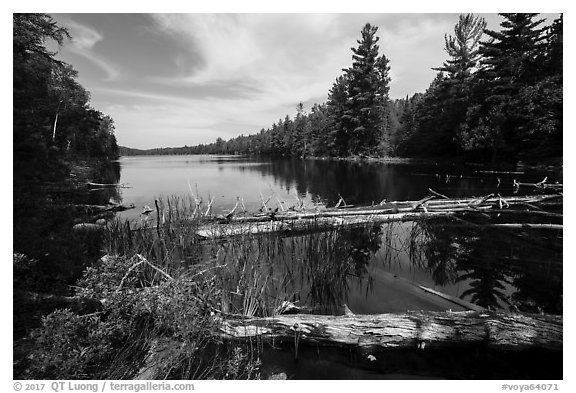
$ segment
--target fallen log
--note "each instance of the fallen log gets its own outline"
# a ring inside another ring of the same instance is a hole
[[[72,228],[75,231],[99,231],[104,229],[105,227],[106,226],[95,223],[79,223],[74,225]]]
[[[476,173],[489,174],[524,174],[524,172],[522,171],[495,171],[497,170],[491,171],[486,170],[484,171],[476,171]]]
[[[423,209],[424,205],[428,211],[452,209],[466,207],[482,207],[486,208],[496,204],[513,205],[513,204],[526,203],[537,204],[546,201],[561,198],[559,195],[543,195],[541,196],[507,197],[489,196],[480,198],[448,199],[436,200],[428,198],[417,201],[400,201],[386,202],[383,204],[370,207],[362,207],[343,210],[333,209],[316,212],[289,212],[280,214],[238,217],[234,217],[229,221],[234,222],[253,222],[274,220],[301,219],[310,219],[322,217],[332,217],[349,216],[403,213],[413,212],[419,208]]]
[[[410,221],[452,216],[453,212],[447,211],[445,212],[426,212],[387,214],[357,215],[350,215],[327,217],[314,217],[311,219],[300,219],[293,217],[281,221],[251,222],[244,222],[225,224],[211,224],[200,226],[196,232],[197,235],[206,238],[219,238],[252,234],[259,234],[273,232],[296,232],[347,226],[364,225],[368,223],[384,223]]]
[[[222,320],[219,333],[225,339],[235,339],[258,338],[266,342],[283,343],[294,343],[297,338],[301,344],[328,346],[352,346],[372,350],[397,348],[442,349],[474,346],[502,350],[519,350],[531,348],[540,348],[557,351],[561,351],[563,346],[562,331],[563,316],[545,315],[535,315],[469,311],[461,312],[428,312],[418,311],[398,314],[326,316],[322,315],[282,315],[271,318],[262,318],[248,317]]]
[[[544,229],[559,230],[563,230],[563,224],[542,224],[520,223],[502,223],[500,224],[489,224],[484,226],[499,228],[520,229]]]
[[[368,223],[383,223],[413,221],[452,216],[458,212],[472,210],[487,211],[497,205],[501,211],[503,206],[510,206],[514,204],[535,203],[552,200],[562,196],[555,195],[549,196],[503,197],[489,195],[481,198],[472,198],[453,200],[433,200],[428,197],[418,201],[412,201],[402,202],[403,207],[396,207],[400,202],[386,202],[386,209],[380,206],[349,209],[343,211],[338,209],[313,212],[290,212],[252,216],[230,217],[217,223],[210,223],[200,226],[196,233],[200,236],[206,238],[221,238],[233,236],[274,232],[287,232],[296,233],[302,231],[333,228],[333,227],[362,225]]]
[[[106,187],[125,188],[131,188],[131,187],[124,184],[110,183],[103,183],[87,182],[86,184],[93,187],[106,188]]]
[[[135,204],[131,204],[127,206],[122,204],[100,205],[80,204],[76,204],[75,207],[80,209],[84,209],[87,212],[95,214],[99,213],[110,212],[114,212],[123,211],[135,208]]]
[[[543,180],[537,183],[533,183],[517,182],[514,178],[513,182],[513,186],[517,188],[523,186],[543,189],[563,190],[563,184],[557,183],[546,183],[547,179],[547,177],[546,176]]]

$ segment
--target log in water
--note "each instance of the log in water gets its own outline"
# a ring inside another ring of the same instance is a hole
[[[397,348],[444,349],[457,347],[476,346],[502,350],[519,350],[531,348],[540,348],[558,351],[562,351],[562,316],[548,315],[535,315],[469,311],[463,312],[429,312],[418,311],[398,314],[326,316],[322,315],[281,315],[271,318],[260,318],[250,317],[222,320],[221,333],[224,338],[235,339],[258,338],[268,342],[282,342],[293,343],[296,337],[301,344],[340,346],[354,346],[375,349]]]
[[[199,236],[207,238],[215,238],[272,232],[278,232],[305,231],[311,229],[316,229],[360,225],[368,223],[384,223],[421,220],[452,216],[458,212],[487,211],[492,208],[500,210],[518,204],[536,204],[561,199],[562,195],[552,195],[513,197],[501,197],[489,195],[481,198],[451,199],[434,200],[429,197],[419,201],[391,202],[386,202],[384,206],[380,205],[371,207],[348,209],[333,209],[318,211],[297,211],[246,216],[229,217],[221,222],[213,222],[202,226],[196,231]]]

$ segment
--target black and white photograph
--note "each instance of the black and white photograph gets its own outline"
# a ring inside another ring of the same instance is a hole
[[[471,2],[449,12],[322,11],[264,12],[136,12],[12,12],[12,247],[12,292],[12,391],[210,391],[208,381],[237,380],[325,381],[344,380],[429,381],[478,381],[490,391],[565,391],[564,329],[563,136],[563,8],[542,4],[543,13],[474,12]],[[253,382],[242,389],[269,390],[288,382]],[[501,10],[539,10],[514,3]],[[370,389],[386,390],[386,382],[371,383]],[[339,391],[338,384],[313,387]],[[471,391],[473,384],[462,384],[457,391]]]

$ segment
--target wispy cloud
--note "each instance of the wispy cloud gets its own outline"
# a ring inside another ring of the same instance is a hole
[[[91,62],[78,62],[81,81],[92,93],[92,105],[115,118],[119,144],[142,148],[213,142],[218,137],[229,138],[237,135],[257,132],[261,128],[266,128],[287,114],[294,115],[296,103],[324,102],[334,81],[351,63],[351,48],[356,46],[364,23],[369,22],[379,27],[380,49],[390,60],[392,80],[390,94],[392,99],[425,91],[436,73],[430,68],[440,66],[446,58],[444,50],[444,33],[452,33],[458,14],[159,14],[145,15],[123,14],[69,14],[60,16],[61,24],[69,28],[75,40],[64,49]],[[498,28],[498,16],[488,15],[490,28]]]
[[[333,37],[337,30],[335,25],[336,17],[332,15],[256,15],[252,14],[226,15],[169,14],[153,16],[160,29],[186,42],[189,48],[201,58],[201,66],[193,69],[185,76],[165,82],[203,85],[210,83],[243,85],[247,88],[252,88],[253,93],[250,98],[270,102],[284,103],[305,100],[325,95],[330,84],[339,73],[341,67],[334,58],[339,58],[343,60],[342,56],[335,55]]]
[[[104,38],[102,34],[94,29],[71,20],[65,20],[64,24],[70,31],[72,37],[72,42],[68,49],[69,51],[85,58],[97,66],[106,74],[105,81],[111,81],[116,80],[119,76],[119,71],[108,62],[103,59],[101,55],[95,53],[95,47],[97,43],[101,42]]]

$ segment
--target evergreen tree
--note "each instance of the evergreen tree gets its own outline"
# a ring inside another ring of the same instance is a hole
[[[335,156],[344,156],[347,152],[349,135],[345,127],[345,113],[347,109],[348,93],[348,82],[347,77],[343,75],[337,78],[329,92],[327,104],[328,120],[327,147],[328,153]]]
[[[479,42],[486,24],[483,18],[469,14],[460,16],[458,22],[454,28],[454,36],[445,35],[445,49],[449,57],[442,66],[434,69],[439,72],[413,115],[411,129],[403,129],[402,144],[403,154],[431,155],[437,156],[446,155],[458,155],[460,151],[456,138],[462,123],[465,121],[470,99],[470,92],[473,76],[479,60]]]
[[[517,114],[518,97],[522,90],[538,83],[542,76],[543,68],[542,60],[545,56],[544,31],[540,26],[544,20],[533,20],[538,14],[500,14],[504,19],[501,32],[486,30],[486,34],[493,40],[481,42],[480,53],[483,57],[476,82],[476,104],[470,106],[465,124],[459,137],[462,146],[468,150],[484,150],[490,152],[492,162],[496,161],[500,152],[510,159],[515,159],[522,148],[522,120]]]
[[[480,59],[479,44],[481,38],[486,27],[486,21],[481,17],[475,16],[471,14],[460,15],[458,23],[454,26],[454,36],[445,35],[445,50],[450,57],[442,66],[434,69],[446,73],[450,79],[455,79],[462,82],[468,78],[477,66]]]
[[[377,43],[380,39],[376,35],[378,28],[367,23],[361,31],[362,39],[358,41],[358,48],[352,48],[353,54],[353,62],[352,67],[345,70],[348,82],[347,89],[348,97],[344,119],[348,142],[347,147],[349,154],[363,154],[370,155],[378,153],[385,129],[386,114],[388,97],[389,70],[388,59],[384,56],[378,56],[379,47]]]
[[[318,105],[320,104],[314,104],[308,117],[309,137],[310,146],[309,149],[312,156],[325,156],[330,155],[334,143],[330,136],[328,111],[326,104]]]

